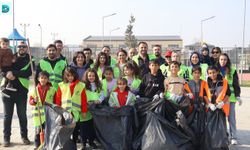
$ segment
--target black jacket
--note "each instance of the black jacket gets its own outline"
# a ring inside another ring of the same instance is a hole
[[[211,78],[209,76],[207,80],[208,84],[211,94],[212,98],[211,97],[212,103],[215,103],[216,99],[218,95],[216,95],[214,94],[217,88],[219,88],[223,86],[223,78],[219,73],[217,77],[217,82],[215,83],[213,83]],[[231,93],[229,85],[228,86],[227,90],[226,95],[230,97]]]
[[[146,97],[151,98],[156,94],[161,94],[159,93],[164,92],[164,79],[165,79],[160,70],[159,70],[156,76],[154,76],[150,73],[148,73],[143,77],[142,82],[139,89],[139,93],[140,97]]]
[[[14,80],[10,82],[14,85],[12,86],[18,90],[18,92],[29,92],[27,91],[29,90],[24,87],[23,86],[18,79],[18,77],[20,77],[24,78],[29,79],[29,77],[32,75],[31,66],[30,64],[27,70],[20,70],[28,64],[30,63],[29,53],[28,55],[27,53],[24,57],[18,56],[17,57],[17,53],[15,54],[16,60],[13,64],[12,66],[13,66],[12,72],[15,77],[16,77],[15,80]],[[33,65],[34,67],[34,63],[33,61]]]

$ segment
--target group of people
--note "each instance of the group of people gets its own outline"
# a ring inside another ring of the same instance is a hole
[[[35,129],[35,147],[37,148],[41,145],[39,135],[41,127],[45,128],[45,115],[43,106],[45,102],[58,105],[70,112],[73,116],[76,122],[76,126],[71,139],[76,143],[80,134],[83,147],[84,150],[87,142],[94,149],[97,147],[94,141],[96,137],[94,127],[93,119],[87,107],[92,104],[106,104],[112,107],[118,108],[128,105],[134,105],[138,97],[145,97],[153,99],[164,98],[178,105],[187,96],[192,102],[188,111],[183,113],[187,116],[192,110],[192,105],[197,101],[203,101],[206,105],[206,111],[212,112],[219,108],[228,119],[230,130],[231,144],[237,144],[236,122],[235,115],[235,103],[238,101],[241,106],[242,102],[240,95],[240,88],[236,69],[233,67],[227,54],[222,52],[219,47],[215,47],[211,50],[212,57],[209,56],[209,51],[208,47],[203,47],[201,53],[197,52],[193,52],[190,56],[190,67],[181,63],[180,52],[176,51],[167,50],[163,58],[162,53],[161,45],[154,45],[152,54],[148,54],[148,46],[146,42],[139,42],[137,49],[132,48],[127,51],[123,49],[117,50],[115,59],[111,54],[111,50],[109,46],[104,46],[101,51],[96,57],[96,61],[92,59],[92,51],[89,47],[76,52],[72,62],[68,63],[67,60],[61,53],[63,49],[63,42],[57,39],[53,44],[49,44],[46,48],[46,56],[40,60],[36,68],[35,81],[36,87],[29,95],[29,101],[30,105],[34,106],[32,111]],[[25,144],[31,144],[28,138],[26,109],[28,89],[28,81],[32,71],[31,65],[32,60],[27,51],[27,46],[24,41],[19,44],[17,53],[13,55],[8,47],[9,42],[7,38],[2,38],[0,42],[1,49],[0,52],[0,65],[4,79],[1,86],[2,98],[4,106],[4,146],[10,146],[11,126],[14,104],[17,104],[17,112],[21,128],[21,136]],[[5,57],[4,51],[8,52],[9,58]]]

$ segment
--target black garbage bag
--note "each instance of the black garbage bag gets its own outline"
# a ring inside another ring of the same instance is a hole
[[[202,139],[202,150],[228,150],[229,148],[228,146],[229,144],[227,132],[226,122],[226,118],[224,112],[220,109],[216,109],[213,113],[210,109],[207,113],[207,119],[205,128],[204,133]]]
[[[139,99],[136,103],[135,107],[136,106],[139,123],[139,129],[136,137],[133,143],[133,148],[135,149],[139,149],[142,145],[142,139],[145,132],[148,127],[148,123],[147,125],[146,120],[148,117],[148,112],[153,112],[158,116],[164,118],[170,124],[175,127],[175,129],[182,133],[192,141],[192,143],[195,143],[195,138],[194,134],[190,128],[189,127],[187,123],[184,114],[180,119],[179,117],[180,121],[178,125],[176,123],[176,119],[177,117],[176,112],[180,110],[179,106],[163,98],[164,99],[149,100],[143,99]],[[154,139],[157,140],[159,139]]]
[[[142,136],[142,140],[141,149],[144,150],[190,150],[192,149],[192,145],[191,138],[185,134],[180,131],[177,127],[164,118],[158,114],[148,111],[147,114],[147,118],[145,126],[145,130]]]
[[[45,113],[46,117],[45,128],[45,140],[44,144],[42,148],[44,150],[77,150],[76,146],[74,142],[70,140],[70,137],[73,132],[74,128],[76,124],[72,115],[67,111],[60,107],[55,105],[51,105],[47,103],[45,105]]]
[[[103,105],[93,104],[94,105],[90,105],[89,110],[92,114],[97,138],[99,139],[105,150],[131,150],[132,148],[132,142],[134,138],[134,133],[137,127],[137,122],[135,110],[133,106],[124,106],[120,108],[114,108],[107,106]]]
[[[188,116],[187,121],[188,124],[190,128],[191,128],[195,135],[196,142],[195,149],[200,149],[201,143],[201,139],[204,132],[205,126],[205,119],[206,115],[205,108],[205,104],[202,98],[198,98],[194,101],[193,108],[193,109],[190,115]]]

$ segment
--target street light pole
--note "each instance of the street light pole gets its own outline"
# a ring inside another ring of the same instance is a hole
[[[40,42],[41,52],[43,50],[42,45],[42,28],[41,24],[38,24],[38,25],[40,28]]]
[[[203,42],[203,22],[204,22],[211,19],[215,18],[215,16],[211,16],[211,17],[203,19],[202,21],[201,19],[201,46]]]
[[[241,72],[240,85],[242,85],[243,71],[243,59],[244,51],[245,37],[245,25],[246,11],[246,0],[244,0],[244,9],[243,24],[243,44],[242,42],[243,46],[242,44],[241,57]]]
[[[26,29],[30,24],[23,23],[22,25],[22,23],[19,25],[23,26],[24,30],[23,32],[24,34],[25,40],[26,38]]]
[[[105,18],[113,16],[117,14],[118,13],[112,13],[114,14],[107,15],[102,17],[102,46],[104,46],[104,20]]]
[[[110,30],[110,47],[111,45],[111,34],[112,32],[120,29],[118,26],[117,28]]]

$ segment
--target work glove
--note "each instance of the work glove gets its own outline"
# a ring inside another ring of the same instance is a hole
[[[155,100],[160,98],[161,97],[157,94],[153,96],[154,101]]]
[[[219,109],[221,109],[223,107],[224,103],[222,100],[221,102],[220,102],[215,106]]]
[[[213,104],[211,103],[207,106],[209,107],[211,111],[215,111],[216,110],[216,106]]]
[[[136,95],[136,98],[140,98],[140,96],[138,95]]]
[[[240,97],[236,97],[236,98],[238,102],[240,107],[242,104],[242,99]]]
[[[164,94],[161,92],[159,95],[159,96],[161,99],[164,98]]]
[[[193,99],[193,94],[191,93],[187,93],[186,96],[187,96],[191,99]]]

